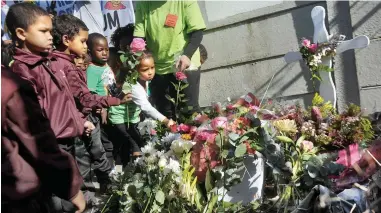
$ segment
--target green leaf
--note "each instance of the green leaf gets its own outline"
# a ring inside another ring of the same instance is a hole
[[[242,143],[250,138],[248,136],[244,136],[242,137],[241,138],[239,142]]]
[[[188,87],[190,85],[188,84],[184,84],[181,86],[181,90],[182,90]]]
[[[184,103],[189,101],[189,99],[183,99],[180,101]]]
[[[246,146],[245,144],[241,144],[236,148],[235,152],[235,156],[237,157],[241,157],[245,154],[247,150],[246,151]]]
[[[137,190],[135,186],[133,185],[129,185],[127,189],[129,195],[134,199],[136,199],[137,195]]]
[[[167,99],[168,100],[175,104],[175,102],[174,98],[171,98],[167,93],[165,96]]]
[[[305,137],[303,134],[297,141],[296,144],[297,147],[300,147],[301,143],[304,141]]]
[[[229,150],[223,150],[222,154],[221,152],[221,157],[223,158],[227,158],[229,152],[227,151]]]
[[[147,196],[151,193],[151,189],[149,187],[145,187],[143,191],[144,191]]]
[[[176,91],[179,90],[179,85],[176,84],[172,82],[171,83],[175,88]]]
[[[211,199],[208,205],[208,208],[207,213],[213,213],[213,210],[216,208],[214,207],[218,200],[218,196],[216,195],[214,195]]]
[[[214,183],[212,175],[210,170],[208,168],[206,175],[205,184],[205,188],[207,192],[210,192],[214,187]]]
[[[160,204],[164,204],[165,199],[165,195],[164,195],[163,191],[159,190],[158,192],[157,190],[155,197],[156,201],[160,203]]]
[[[223,136],[221,134],[217,134],[217,136],[215,138],[216,145],[219,147],[222,147],[223,143],[222,145]]]
[[[286,136],[276,136],[276,138],[282,142],[289,143],[294,143],[294,141],[288,137]]]

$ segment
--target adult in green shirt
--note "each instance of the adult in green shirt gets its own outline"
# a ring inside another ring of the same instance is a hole
[[[185,72],[189,86],[184,91],[188,106],[192,106],[194,111],[199,111],[199,105],[200,65],[200,53],[198,49],[203,37],[203,31],[206,27],[199,7],[197,1],[138,1],[136,5],[136,22],[135,26],[134,37],[145,38],[148,50],[152,51],[155,60],[156,74],[151,83],[152,100],[157,109],[168,118],[175,118],[175,112],[173,104],[166,98],[166,94],[175,97],[176,93],[175,89],[171,82],[177,83],[174,73],[178,71]]]

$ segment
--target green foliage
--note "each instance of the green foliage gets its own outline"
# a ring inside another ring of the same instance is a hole
[[[315,93],[314,97],[312,101],[312,105],[313,106],[309,107],[309,111],[311,111],[311,107],[314,106],[318,107],[322,115],[323,119],[324,119],[330,116],[331,115],[335,114],[335,109],[331,102],[330,101],[326,102],[324,100],[318,93]]]

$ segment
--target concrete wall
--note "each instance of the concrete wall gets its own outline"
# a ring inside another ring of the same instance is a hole
[[[310,79],[309,71],[303,63],[286,64],[283,59],[284,54],[290,51],[297,51],[299,47],[299,39],[303,37],[312,38],[313,34],[313,28],[310,13],[313,7],[320,5],[327,9],[327,27],[330,32],[343,34],[350,38],[357,35],[367,34],[371,39],[370,48],[348,52],[335,59],[335,71],[334,78],[337,85],[338,95],[338,107],[341,111],[347,103],[352,102],[361,105],[371,111],[381,110],[381,2],[357,2],[329,1],[325,2],[275,1],[266,2],[206,1],[200,1],[199,4],[208,28],[205,33],[203,43],[207,49],[209,58],[202,68],[200,103],[203,106],[209,105],[211,101],[224,101],[227,97],[234,98],[251,91],[259,97],[263,96],[270,81],[274,77],[267,93],[267,97],[280,101],[293,102],[298,101],[302,104],[309,105],[314,92]]]

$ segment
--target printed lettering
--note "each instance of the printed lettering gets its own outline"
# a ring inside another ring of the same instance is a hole
[[[119,16],[117,11],[114,11],[114,18],[112,18],[111,13],[104,14],[104,31],[108,30],[107,29],[108,26],[110,30],[116,27],[120,27],[120,25]]]

